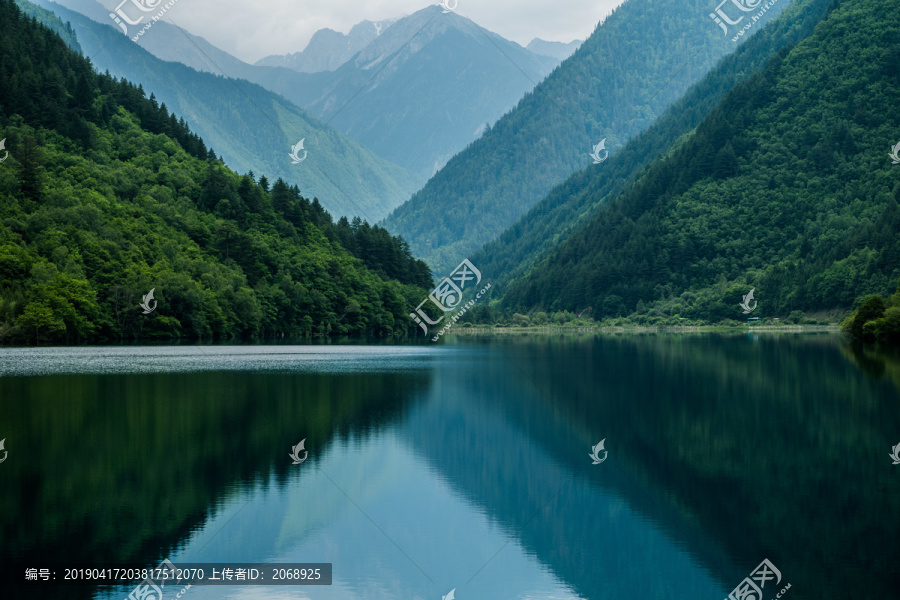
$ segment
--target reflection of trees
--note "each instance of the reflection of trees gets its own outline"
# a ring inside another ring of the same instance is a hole
[[[844,356],[869,376],[875,379],[885,376],[900,390],[900,350],[889,348],[881,348],[859,343],[846,343],[841,345],[841,351]]]
[[[587,336],[534,337],[490,340],[516,363],[505,376],[480,371],[475,379],[482,390],[480,402],[494,401],[495,421],[511,422],[558,465],[581,468],[568,440],[552,432],[564,421],[587,450],[601,431],[629,476],[609,479],[630,505],[670,531],[728,586],[734,586],[763,558],[769,557],[791,581],[802,581],[809,597],[891,596],[898,585],[900,554],[892,535],[900,529],[900,482],[886,457],[900,430],[896,391],[884,382],[874,381],[841,356],[839,338],[833,335],[776,337],[763,334],[756,340],[711,335]],[[595,590],[597,532],[589,521],[572,522],[562,516],[579,511],[577,495],[554,516],[546,515],[522,529],[523,517],[549,497],[559,472],[535,473],[519,463],[515,452],[508,452],[500,475],[480,478],[459,471],[460,482],[499,520],[520,533],[521,541],[584,595]],[[491,379],[522,380],[516,393]],[[443,453],[440,463],[454,460],[455,453]],[[542,391],[538,394],[523,373]],[[885,360],[885,370],[897,369]]]
[[[367,436],[396,415],[417,385],[415,376],[392,374],[329,376],[224,372],[113,376],[91,375],[0,379],[0,410],[9,442],[15,442],[15,459],[4,463],[4,492],[0,497],[0,565],[14,562],[116,564],[129,563],[150,566],[169,553],[211,514],[233,487],[288,477],[291,462],[287,455],[291,446],[306,436],[308,448],[325,449],[336,435]],[[46,598],[91,597],[91,587],[75,587]]]

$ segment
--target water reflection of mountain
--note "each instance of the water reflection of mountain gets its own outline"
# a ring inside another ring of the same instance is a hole
[[[727,593],[764,558],[769,558],[805,597],[890,596],[900,583],[897,567],[900,554],[891,537],[900,528],[899,481],[886,455],[900,430],[896,391],[886,382],[873,381],[842,357],[835,336],[745,339],[710,336],[618,337],[614,338],[529,338],[521,343],[492,341],[483,348],[488,357],[442,369],[433,382],[432,402],[416,407],[406,428],[415,445],[462,491],[584,597],[602,597],[616,582],[625,582],[613,596],[668,597],[661,588],[672,585],[688,595],[684,574],[669,576],[681,558],[668,544],[684,549],[693,561],[705,567]],[[616,529],[617,497],[629,511],[653,524],[648,528]],[[603,436],[611,457],[602,465],[592,466],[586,453]],[[561,486],[563,491],[541,509]],[[668,541],[653,533],[661,529]]]
[[[424,386],[422,373],[348,374],[339,378],[306,374],[226,372],[196,373],[124,375],[72,375],[0,378],[0,408],[8,447],[15,447],[14,458],[3,465],[0,501],[0,562],[5,568],[17,563],[156,564],[220,509],[223,500],[235,491],[275,481],[283,484],[291,474],[288,451],[299,435],[307,437],[307,446],[325,451],[336,439],[350,435],[363,439],[395,420],[416,390]],[[90,598],[95,591],[89,587],[70,587],[58,590],[42,589],[42,598]],[[3,597],[22,591],[3,587]]]

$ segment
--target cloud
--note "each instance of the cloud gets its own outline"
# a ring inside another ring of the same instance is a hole
[[[266,55],[292,53],[304,49],[312,35],[319,29],[329,28],[346,33],[354,25],[364,20],[379,21],[408,15],[438,2],[407,0],[178,0],[165,16],[177,25],[247,62],[254,62]],[[624,0],[458,0],[457,12],[486,28],[523,45],[536,37],[553,41],[568,41],[587,38],[598,22]],[[101,0],[101,4],[112,10],[121,0]]]

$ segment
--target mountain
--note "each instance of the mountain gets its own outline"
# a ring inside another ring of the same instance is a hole
[[[571,56],[477,141],[457,155],[418,192],[384,221],[384,226],[408,240],[414,251],[440,273],[449,271],[465,257],[501,233],[568,176],[592,162],[588,152],[603,139],[611,157],[632,137],[648,126],[725,55],[735,50],[735,43],[710,19],[708,0],[630,0],[617,8]],[[782,1],[767,11],[751,33],[788,4]]]
[[[358,25],[364,33],[380,27],[381,32],[352,59],[333,72],[302,73],[286,66],[250,65],[213,46],[204,39],[160,19],[138,43],[159,58],[180,63],[218,75],[249,80],[284,97],[380,155],[413,173],[416,189],[451,157],[478,137],[560,62],[556,58],[535,54],[453,13],[444,14],[436,5],[394,22],[388,21]],[[93,0],[62,0],[66,4],[101,23],[112,25],[108,12]],[[136,81],[142,74],[123,73]]]
[[[24,0],[16,0],[15,3],[23,14],[36,19],[60,36],[67,46],[80,53],[81,49],[74,30],[69,23],[63,23],[50,11]]]
[[[546,41],[539,38],[534,38],[525,48],[538,55],[549,56],[554,58],[561,62],[573,54],[581,44],[583,40],[575,40],[569,43],[550,41]]]
[[[285,67],[299,72],[310,73],[335,70],[372,42],[397,20],[385,20],[377,22],[364,21],[354,26],[346,35],[328,28],[316,31],[303,51],[287,55],[270,55],[254,63],[256,65]]]
[[[514,106],[516,102],[557,65],[556,58],[537,55],[499,36],[452,12],[444,14],[439,6],[430,6],[396,22],[350,60],[332,73],[301,74],[300,78],[288,78],[282,73],[266,72],[254,81],[280,93],[324,121],[372,149],[381,156],[413,171],[423,183],[453,155],[478,138],[489,125]]]
[[[733,53],[727,56],[709,73],[693,86],[650,127],[627,143],[614,159],[604,162],[600,170],[591,165],[577,172],[558,186],[497,238],[486,244],[470,257],[472,261],[491,276],[496,298],[503,294],[507,282],[526,273],[545,252],[563,241],[599,207],[635,180],[653,160],[663,157],[710,112],[735,85],[763,68],[771,58],[784,48],[793,45],[810,34],[826,12],[831,0],[796,0]]]
[[[153,23],[152,34],[141,36],[136,43],[161,60],[171,62],[179,62],[196,70],[221,75],[226,74],[231,77],[252,80],[247,76],[255,70],[252,66],[217,48],[201,37],[193,35],[163,20]],[[100,24],[116,28],[114,22],[110,16],[110,10],[101,5],[97,0],[32,0],[49,8],[61,6],[82,14]],[[30,2],[17,2],[23,9]],[[171,13],[166,14],[171,19]]]
[[[374,222],[409,197],[415,187],[414,178],[407,172],[312,117],[287,100],[259,86],[248,82],[196,71],[178,63],[162,61],[133,42],[120,31],[52,2],[40,0],[39,4],[72,24],[80,45],[97,69],[142,85],[172,112],[182,115],[190,127],[235,170],[267,175],[270,179],[279,178],[299,186],[305,195],[323,198],[327,209],[336,215],[360,216]],[[288,154],[301,139],[305,140],[306,160],[294,165]],[[165,28],[160,20],[148,32],[148,37]],[[175,27],[169,29],[184,37]]]
[[[640,178],[591,217],[524,277],[511,284],[503,302],[509,309],[593,307],[595,318],[631,315],[636,321],[650,323],[683,319],[714,321],[746,318],[738,304],[746,301],[755,316],[787,316],[791,311],[842,312],[863,294],[890,294],[900,274],[900,169],[888,155],[900,137],[900,116],[894,108],[900,92],[900,18],[890,0],[847,0],[832,2],[827,13],[809,36],[779,51],[766,67],[735,87],[698,126],[662,158],[651,164]],[[808,2],[803,8],[810,11],[821,9]]]
[[[273,184],[231,171],[209,152],[206,145],[185,123],[130,82],[95,73],[90,62],[65,44],[55,32],[22,15],[12,0],[0,0],[0,47],[18,49],[5,56],[0,75],[0,124],[6,144],[0,174],[0,337],[3,342],[76,342],[153,337],[221,338],[342,333],[390,333],[415,327],[406,314],[432,284],[427,266],[412,257],[403,241],[357,220],[334,223],[317,199],[310,200],[280,179]],[[152,309],[142,315],[137,305],[143,302]]]

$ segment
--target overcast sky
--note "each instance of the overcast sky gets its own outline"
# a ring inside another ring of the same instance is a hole
[[[314,32],[324,27],[347,33],[354,24],[364,20],[377,21],[411,14],[429,5],[437,5],[440,1],[418,0],[178,0],[167,14],[175,23],[239,58],[252,63],[269,54],[287,54],[303,50]],[[598,22],[624,0],[458,0],[456,13],[470,18],[478,24],[524,46],[535,37],[553,41],[568,41],[586,38]],[[115,8],[122,0],[99,0],[106,8]]]

